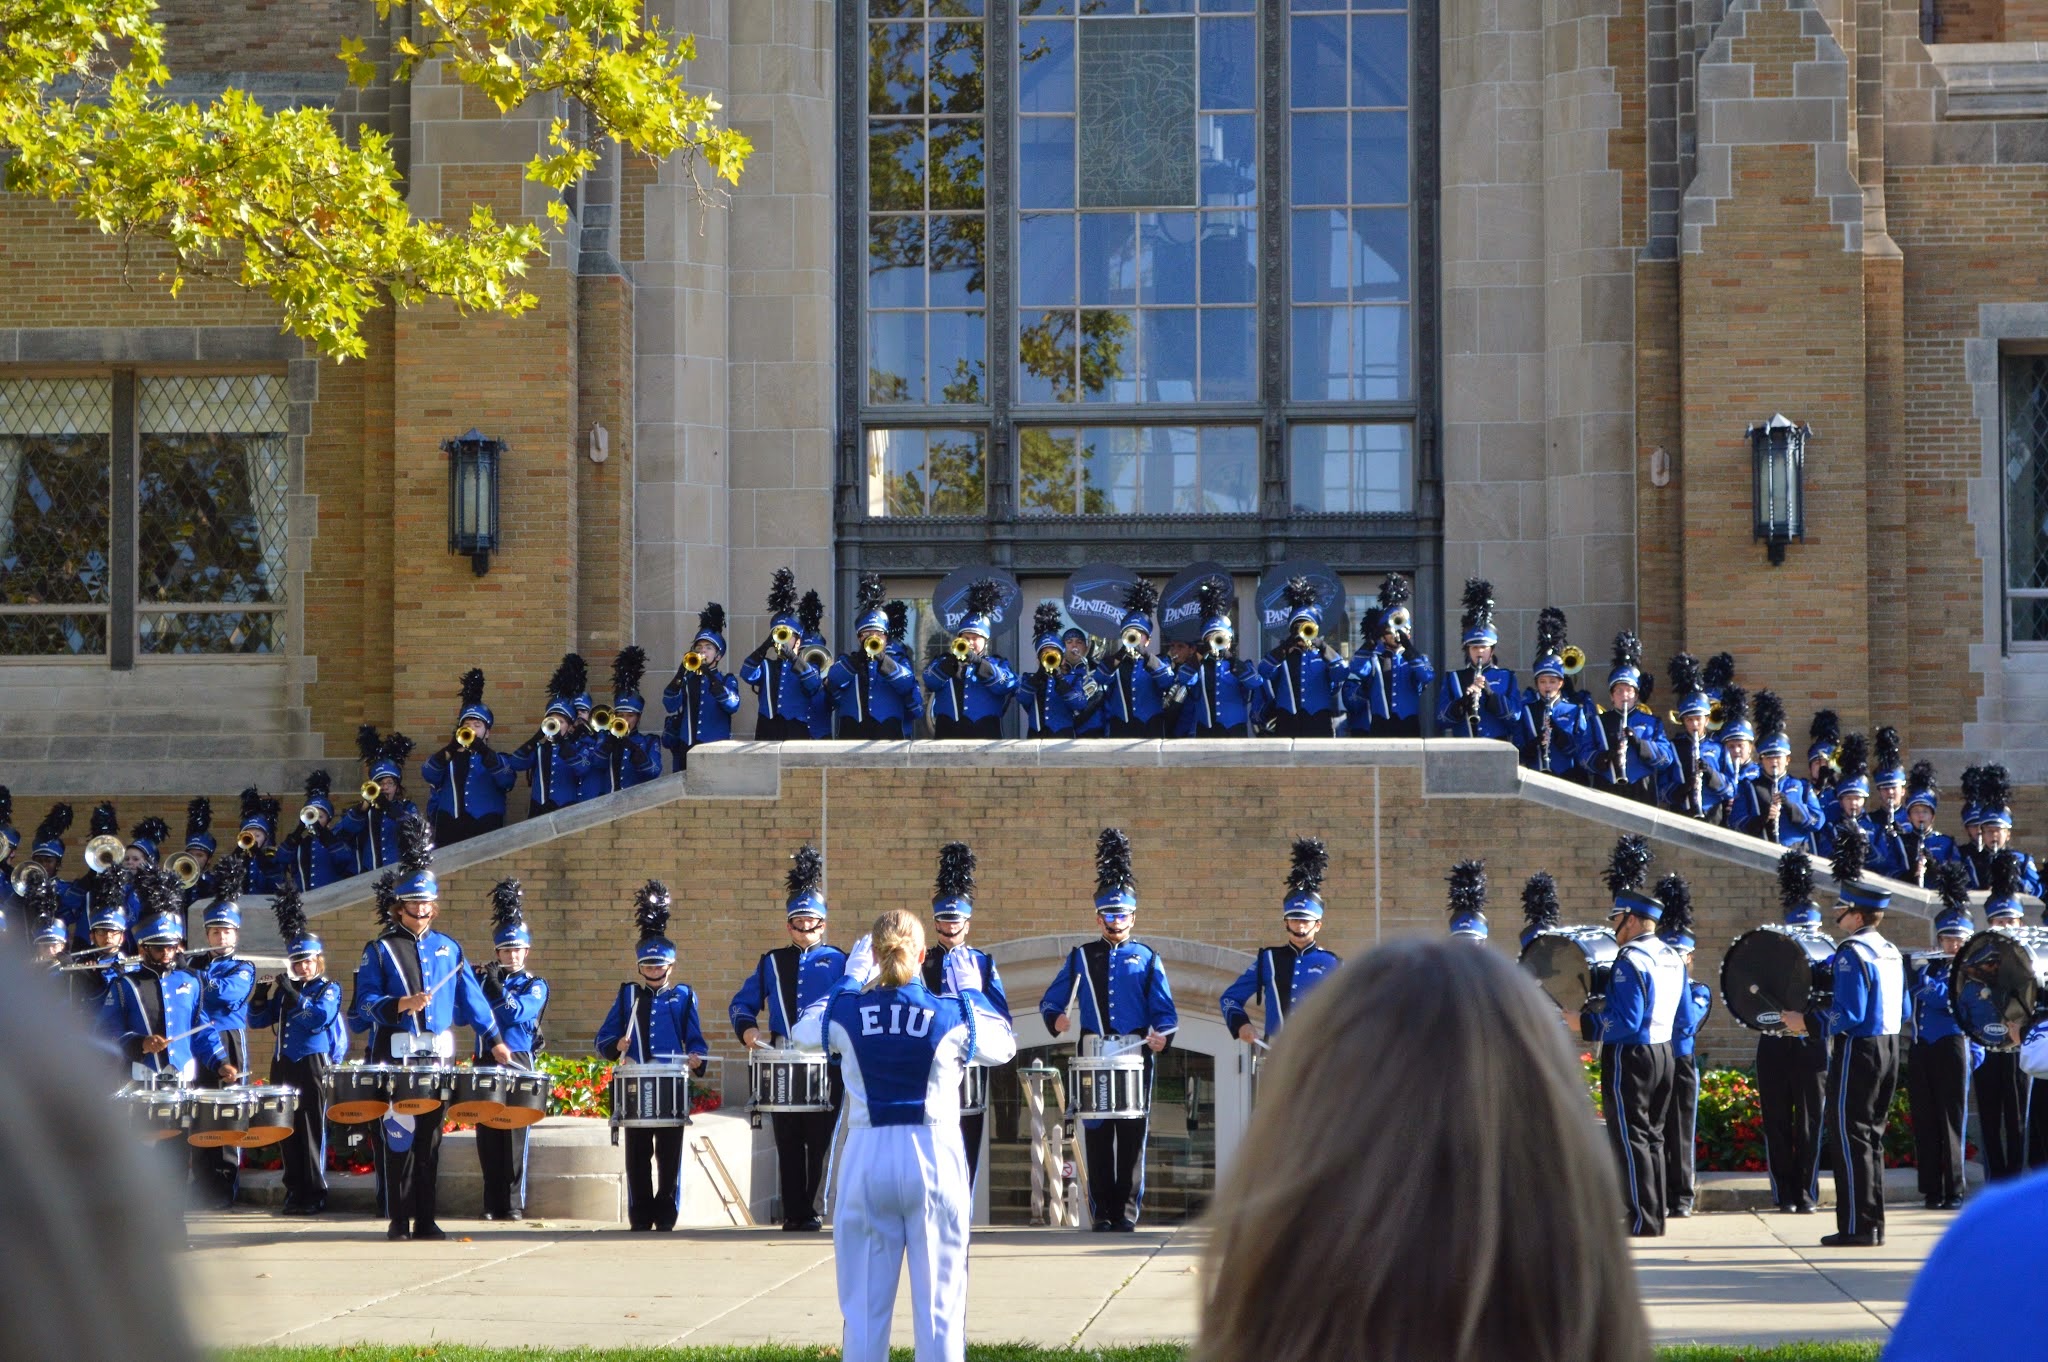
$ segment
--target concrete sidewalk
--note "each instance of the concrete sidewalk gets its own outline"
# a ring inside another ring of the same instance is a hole
[[[387,1243],[377,1223],[349,1216],[307,1221],[239,1211],[191,1217],[188,1268],[200,1298],[226,1306],[196,1311],[204,1342],[215,1345],[463,1342],[483,1346],[587,1347],[839,1342],[830,1236],[733,1229],[651,1236],[564,1222],[509,1225],[451,1221],[447,1243]],[[1816,1245],[1833,1218],[1738,1212],[1673,1221],[1666,1239],[1636,1245],[1639,1276],[1659,1340],[1751,1345],[1797,1339],[1879,1339],[1897,1319],[1920,1263],[1953,1216],[1894,1207],[1883,1250],[1822,1250]],[[971,1339],[1097,1346],[1187,1338],[1195,1331],[1200,1231],[1157,1231],[1125,1236],[1007,1228],[977,1230],[972,1246]],[[897,1298],[897,1341],[909,1341],[907,1283]]]

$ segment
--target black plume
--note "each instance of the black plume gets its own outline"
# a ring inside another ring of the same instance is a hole
[[[1898,770],[1902,767],[1902,750],[1898,730],[1889,724],[1877,728],[1873,736],[1873,755],[1874,769],[1880,773]]]
[[[1771,736],[1785,732],[1786,714],[1783,704],[1774,691],[1764,690],[1757,693],[1755,700],[1755,718],[1754,727],[1759,744]]]
[[[824,863],[821,853],[807,843],[792,855],[790,868],[786,875],[786,894],[789,901],[811,892],[821,892],[824,873]]]
[[[1127,611],[1136,611],[1151,616],[1156,609],[1159,599],[1158,587],[1142,576],[1125,589],[1124,606]]]
[[[1860,733],[1851,733],[1844,737],[1838,750],[1837,763],[1843,780],[1867,774],[1869,769],[1868,756],[1869,745],[1867,739]]]
[[[1831,860],[1831,872],[1838,885],[1849,885],[1859,882],[1863,876],[1868,857],[1868,841],[1859,823],[1843,822],[1834,827],[1834,851]]]
[[[548,690],[550,698],[571,701],[587,691],[588,670],[586,661],[578,653],[566,653],[548,682]]]
[[[90,836],[108,835],[118,835],[119,823],[116,808],[111,802],[100,802],[92,812],[90,824]]]
[[[1679,698],[1702,691],[1703,687],[1698,659],[1690,653],[1681,652],[1670,659],[1667,671],[1673,687],[1674,696]]]
[[[395,731],[386,735],[380,749],[380,756],[384,759],[401,765],[416,747],[414,741],[401,732]]]
[[[1057,637],[1061,630],[1061,607],[1055,600],[1042,600],[1034,611],[1033,632],[1035,638],[1050,635]]]
[[[1735,660],[1729,652],[1720,652],[1712,656],[1704,665],[1703,676],[1704,685],[1709,690],[1723,690],[1732,682],[1735,669]]]
[[[61,837],[70,826],[73,820],[73,810],[69,804],[61,802],[53,805],[37,828],[34,841],[42,841]]]
[[[1966,865],[1960,861],[1943,861],[1931,866],[1932,887],[1937,894],[1945,910],[1953,911],[1967,906],[1969,891],[1969,877]]]
[[[160,817],[152,816],[145,819],[134,828],[129,841],[147,841],[161,848],[170,833],[170,829],[166,821]]]
[[[1653,853],[1645,837],[1634,833],[1619,837],[1611,852],[1604,879],[1610,894],[1617,895],[1626,890],[1638,889],[1644,881],[1653,858]]]
[[[1992,859],[1988,880],[1990,899],[2011,899],[2019,893],[2022,887],[2021,876],[2022,864],[2018,852],[2010,847],[1996,853]]]
[[[1612,664],[1616,669],[1625,666],[1633,668],[1640,672],[1642,665],[1642,648],[1640,640],[1634,633],[1624,630],[1616,634],[1612,646]]]
[[[824,606],[821,597],[815,589],[805,591],[798,605],[798,620],[802,631],[806,636],[817,635],[824,616]]]
[[[1461,618],[1461,628],[1470,629],[1491,624],[1495,606],[1492,583],[1476,577],[1467,579],[1463,593],[1463,612]]]
[[[1568,643],[1567,616],[1563,610],[1553,606],[1546,606],[1539,612],[1536,628],[1536,656],[1556,655]]]
[[[1230,619],[1234,596],[1229,580],[1220,576],[1213,576],[1206,579],[1198,586],[1197,593],[1199,607],[1205,618],[1220,617],[1226,620]]]
[[[212,814],[210,800],[204,796],[190,800],[187,807],[186,834],[188,840],[208,832],[211,826]]]
[[[507,928],[523,925],[523,887],[518,879],[505,879],[497,883],[491,891],[492,934]]]
[[[259,816],[262,810],[262,796],[260,790],[254,786],[243,788],[239,795],[240,817],[243,822]]]
[[[321,769],[310,772],[304,783],[305,801],[310,802],[317,796],[324,799],[330,795],[332,786],[332,777],[326,769]]]
[[[1101,895],[1125,891],[1136,892],[1131,860],[1131,843],[1122,830],[1117,828],[1103,828],[1099,835],[1096,853],[1097,893]]]
[[[1449,884],[1448,909],[1452,916],[1483,913],[1487,889],[1484,859],[1464,859],[1456,863],[1447,879]]]
[[[634,920],[642,940],[664,936],[670,917],[671,903],[670,894],[664,882],[649,879],[636,893],[634,909]]]
[[[1318,837],[1297,838],[1293,843],[1291,852],[1292,860],[1287,882],[1290,893],[1319,895],[1328,867],[1328,857],[1325,842]]]
[[[282,806],[280,799],[275,796],[266,796],[259,802],[259,811],[273,829],[277,825]]]
[[[881,608],[885,594],[885,584],[879,573],[864,572],[859,575],[856,597],[856,612],[862,615]]]
[[[726,610],[720,602],[709,602],[698,614],[699,632],[710,632],[723,636],[726,624]]]
[[[1526,880],[1522,893],[1523,914],[1526,926],[1535,930],[1547,930],[1557,927],[1561,921],[1561,907],[1554,878],[1546,872],[1540,871],[1533,874]]]
[[[358,749],[360,761],[367,766],[377,759],[382,740],[378,729],[374,724],[364,723],[359,726],[356,735],[356,745]]]
[[[248,888],[250,864],[248,856],[237,848],[222,857],[211,868],[215,902],[236,902]]]
[[[1907,783],[1908,798],[1921,793],[1934,792],[1936,784],[1936,771],[1932,762],[1923,760],[1915,763],[1908,774]]]
[[[1748,692],[1742,687],[1730,685],[1723,689],[1721,697],[1722,715],[1722,724],[1724,728],[1745,720],[1748,716],[1749,700]]]
[[[2008,770],[2003,764],[1989,764],[1980,769],[1979,794],[1982,808],[1987,811],[2009,808],[2010,796],[2010,779]]]
[[[13,801],[10,788],[0,784],[0,826],[11,825]]]
[[[167,914],[183,920],[182,888],[174,877],[153,869],[146,869],[135,874],[132,879],[132,885],[139,903],[143,920],[160,915]]]
[[[1295,576],[1288,580],[1283,591],[1284,601],[1291,610],[1318,604],[1321,599],[1321,592],[1315,583],[1307,576]]]
[[[1398,574],[1388,574],[1383,579],[1378,590],[1377,604],[1383,615],[1409,603],[1412,598],[1412,586],[1407,578]]]
[[[464,708],[480,704],[483,698],[486,681],[485,673],[480,668],[471,668],[461,677],[459,693],[459,705]]]
[[[1973,810],[1981,808],[1981,791],[1983,772],[1982,766],[1968,766],[1962,771],[1959,782],[1959,786],[1965,808]]]
[[[908,620],[909,613],[907,602],[900,599],[894,599],[887,602],[884,608],[888,621],[887,637],[891,643],[902,643],[907,636]]]
[[[399,900],[396,894],[399,871],[392,869],[384,872],[375,883],[375,909],[379,926],[387,931],[397,928],[396,913]]]
[[[399,851],[398,869],[407,877],[430,869],[435,848],[431,827],[424,818],[416,812],[404,814],[395,830]]]
[[[1684,878],[1675,872],[1661,877],[1656,886],[1655,895],[1663,910],[1657,929],[1660,935],[1671,936],[1690,933],[1693,925],[1692,904],[1689,886]]]
[[[1818,743],[1824,742],[1833,747],[1840,739],[1840,721],[1836,711],[1824,709],[1814,714],[1809,727],[1809,738],[1811,742]]]
[[[286,884],[273,898],[271,906],[281,937],[288,949],[293,942],[302,938],[307,932],[307,918],[304,910],[300,891],[295,884],[288,880]]]
[[[797,599],[796,583],[793,570],[786,566],[775,570],[767,600],[767,607],[770,615],[788,615],[794,612]]]
[[[647,653],[637,645],[628,645],[616,655],[612,670],[612,683],[615,696],[638,695],[647,664]]]
[[[936,897],[971,899],[974,890],[976,877],[976,857],[970,846],[964,842],[955,841],[944,844],[940,849],[935,886]]]
[[[1781,855],[1777,869],[1780,903],[1787,912],[1800,909],[1812,900],[1814,883],[1811,859],[1805,851],[1789,850]]]

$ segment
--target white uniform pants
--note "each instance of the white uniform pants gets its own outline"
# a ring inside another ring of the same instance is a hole
[[[838,1291],[844,1321],[843,1362],[887,1362],[897,1282],[907,1253],[911,1287],[916,1362],[960,1362],[964,1359],[968,1244],[971,1204],[964,1152],[957,1122],[939,1128],[923,1124],[850,1129],[840,1161],[839,1189],[833,1224]]]

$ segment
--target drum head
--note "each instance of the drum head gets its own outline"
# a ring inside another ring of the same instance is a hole
[[[1594,974],[1597,964],[1612,961],[1619,950],[1611,934],[1599,933],[1588,935],[1546,932],[1534,937],[1518,958],[1522,968],[1535,977],[1547,997],[1562,1011],[1578,1012],[1597,989]]]
[[[382,1119],[389,1107],[389,1103],[382,1099],[359,1099],[332,1103],[327,1110],[328,1119],[339,1124],[365,1124]]]
[[[1983,931],[1969,939],[1953,960],[1950,989],[1951,1005],[1958,1024],[1978,1043],[1999,1049],[2015,1046],[2023,1036],[2043,995],[2043,976],[2048,970],[2048,938],[2031,940],[2022,934],[2003,931]]]
[[[290,1137],[293,1129],[289,1126],[266,1126],[252,1125],[239,1142],[241,1148],[261,1148],[280,1143]]]
[[[495,1100],[481,1099],[471,1099],[450,1104],[447,1108],[446,1118],[452,1121],[475,1124],[484,1123],[504,1110],[503,1105]]]
[[[543,1120],[546,1112],[529,1107],[505,1106],[498,1113],[480,1120],[478,1124],[488,1128],[500,1130],[515,1130],[529,1127]]]
[[[441,1108],[443,1104],[439,1097],[414,1095],[396,1100],[391,1103],[392,1108],[400,1114],[417,1116],[433,1112]]]
[[[1724,958],[1721,971],[1721,997],[1730,1015],[1749,1029],[1782,1032],[1784,1015],[1806,1011],[1813,998],[1814,967],[1827,948],[1822,938],[1802,938],[1788,932],[1755,928],[1735,940]]]

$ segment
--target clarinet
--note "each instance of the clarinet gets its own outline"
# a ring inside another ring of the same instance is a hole
[[[1629,735],[1628,719],[1632,706],[1625,705],[1617,710],[1617,730],[1610,756],[1612,783],[1617,789],[1626,785],[1626,752],[1624,744],[1628,741]]]
[[[1549,764],[1552,727],[1551,718],[1552,702],[1545,699],[1542,703],[1542,725],[1540,735],[1540,755],[1539,770],[1549,774]]]
[[[1705,814],[1703,803],[1703,770],[1701,766],[1701,756],[1702,746],[1700,736],[1694,735],[1692,741],[1691,813],[1704,819]]]
[[[1924,873],[1925,869],[1923,839],[1921,833],[1915,829],[1909,828],[1899,834],[1903,846],[1908,849],[1904,859],[1907,865],[1911,867],[1914,884],[1918,887],[1924,887]]]
[[[1475,684],[1483,687],[1483,669],[1478,667],[1469,667],[1463,670],[1469,674],[1464,684],[1463,704],[1465,713],[1466,737],[1471,738],[1476,737],[1476,723],[1479,713],[1479,699],[1474,693]]]
[[[1771,841],[1777,844],[1780,840],[1779,831],[1782,797],[1780,788],[1774,780],[1771,799],[1768,808],[1768,825]]]

